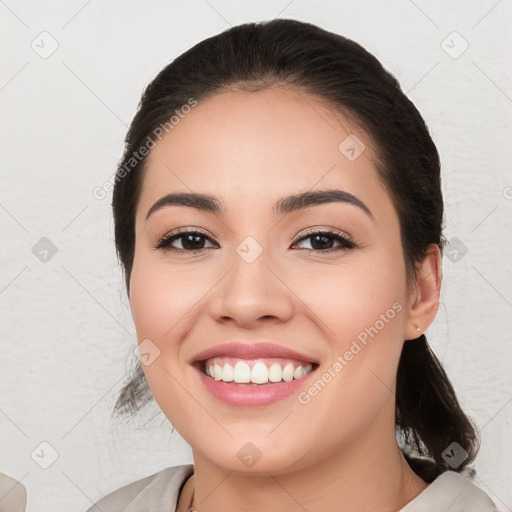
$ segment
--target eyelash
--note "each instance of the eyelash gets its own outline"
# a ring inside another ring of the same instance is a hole
[[[342,250],[346,251],[358,247],[351,238],[339,231],[327,230],[316,230],[312,228],[304,232],[306,233],[295,241],[294,244],[303,241],[316,235],[323,235],[333,239],[341,243],[342,247],[337,247],[324,250],[310,249],[301,249],[316,254],[323,254],[330,253]],[[204,248],[192,250],[181,249],[169,246],[173,241],[179,239],[188,234],[198,235],[213,241],[206,233],[196,229],[191,230],[187,229],[176,232],[167,234],[154,244],[154,249],[166,252],[170,251],[178,254],[189,253],[190,255],[210,248]]]

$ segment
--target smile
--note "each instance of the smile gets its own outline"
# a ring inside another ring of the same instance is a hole
[[[230,357],[215,357],[203,362],[202,368],[204,373],[213,379],[227,383],[264,385],[270,383],[288,382],[300,379],[309,373],[313,370],[313,363],[308,363],[280,358],[269,358],[254,360],[247,360]]]
[[[256,407],[269,406],[282,400],[298,394],[307,386],[319,365],[318,363],[309,363],[279,359],[267,359],[245,360],[223,357],[217,357],[209,360],[199,361],[192,365],[205,389],[213,398],[226,405],[238,407]]]

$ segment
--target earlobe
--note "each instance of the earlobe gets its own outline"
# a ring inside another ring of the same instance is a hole
[[[404,333],[404,339],[406,340],[418,338],[432,323],[437,313],[439,305],[439,300],[442,277],[442,266],[441,253],[439,247],[435,244],[430,244],[427,249],[425,256],[421,264],[417,269],[415,285],[415,296],[409,306],[408,318]]]

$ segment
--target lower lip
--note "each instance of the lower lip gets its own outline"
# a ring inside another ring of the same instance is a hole
[[[228,383],[216,380],[203,373],[199,368],[194,366],[202,382],[206,388],[214,397],[222,402],[231,406],[247,407],[262,406],[269,405],[300,391],[308,381],[310,376],[315,373],[316,369],[314,369],[303,377],[288,382],[282,381],[278,383],[260,384],[244,384]]]

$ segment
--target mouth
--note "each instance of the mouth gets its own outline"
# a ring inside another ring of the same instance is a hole
[[[269,358],[247,359],[222,356],[194,362],[193,365],[203,374],[210,379],[238,386],[259,386],[272,385],[299,380],[316,370],[320,364],[313,362],[309,362],[288,358]]]

